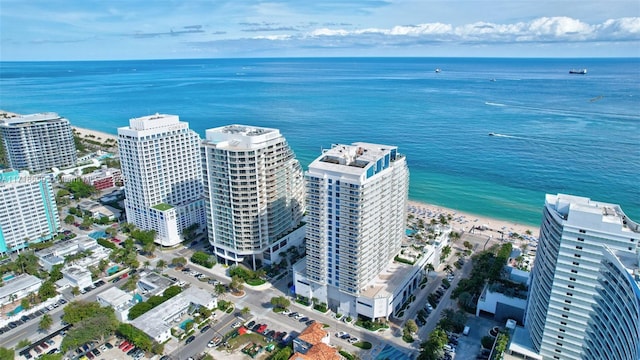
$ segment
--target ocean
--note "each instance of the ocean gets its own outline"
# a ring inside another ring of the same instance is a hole
[[[56,112],[71,121],[72,125],[117,134],[117,127],[127,126],[130,118],[157,113],[177,114],[203,137],[205,129],[234,123],[278,128],[287,139],[305,168],[323,150],[337,143],[367,142],[395,145],[406,155],[411,173],[410,198],[471,213],[532,225],[539,225],[545,193],[566,193],[619,204],[630,217],[640,222],[640,59],[516,59],[480,58],[285,58],[281,59],[220,59],[66,62],[0,62],[0,109],[19,113]],[[568,74],[572,68],[588,68],[587,75]]]

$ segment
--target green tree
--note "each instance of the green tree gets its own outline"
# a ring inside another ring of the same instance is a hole
[[[5,360],[14,360],[15,358],[15,352],[13,349],[9,349],[2,347],[0,347],[0,359]]]
[[[214,290],[217,296],[221,296],[226,293],[226,289],[225,285],[219,283],[214,286]]]
[[[75,221],[75,217],[73,215],[69,214],[64,218],[64,222],[67,224],[73,224]]]
[[[271,304],[276,308],[280,309],[284,309],[288,308],[291,304],[290,300],[283,296],[276,296],[278,297],[273,297],[270,301]]]
[[[232,277],[232,280],[229,286],[235,293],[241,292],[244,288],[243,280],[238,276],[237,275]]]
[[[20,349],[28,346],[32,343],[27,339],[21,339],[18,343],[16,347],[16,349]]]
[[[169,287],[163,291],[163,297],[167,299],[171,298],[177,295],[182,292],[182,288],[176,285],[174,285]]]
[[[40,360],[62,360],[63,355],[62,353],[54,354],[50,354],[46,353],[48,354],[43,354],[37,359]]]
[[[90,341],[102,341],[109,336],[115,331],[118,324],[113,308],[109,307],[101,307],[97,302],[83,302],[73,301],[64,308],[63,320],[74,325],[69,330],[63,339],[61,346],[62,350],[65,351],[77,347]]]
[[[42,301],[44,301],[57,295],[54,283],[50,280],[46,280],[48,281],[43,282],[39,290],[38,295]]]
[[[73,193],[76,199],[89,197],[97,192],[96,188],[83,182],[81,179],[76,179],[66,184],[66,188],[72,193]]]
[[[161,273],[163,270],[166,266],[166,262],[164,260],[160,259],[161,260],[158,260],[156,264],[156,267]]]
[[[293,352],[291,346],[287,346],[279,350],[271,357],[271,360],[288,360],[291,356]]]
[[[195,251],[197,252],[194,252],[190,259],[192,263],[198,264],[207,268],[212,268],[215,264],[215,260],[208,254],[204,252],[200,251]]]
[[[21,300],[21,307],[24,309],[30,309],[31,305],[30,301],[26,297],[22,299]]]
[[[80,293],[80,289],[76,286],[71,289],[71,293],[75,296],[78,296]]]
[[[39,323],[39,329],[46,331],[50,329],[53,324],[53,320],[51,316],[47,313],[43,315]]]
[[[176,257],[171,260],[171,264],[176,267],[184,267],[187,263],[187,262],[186,258],[182,257]]]
[[[245,306],[245,307],[241,309],[241,313],[243,317],[246,317],[249,313],[250,315],[251,311],[250,308],[249,308]]]
[[[213,312],[209,309],[205,307],[200,307],[198,311],[199,311],[200,315],[205,319],[207,319],[211,317],[212,313]]]
[[[105,233],[112,238],[117,236],[118,231],[117,227],[111,226],[110,226],[105,229]]]
[[[153,346],[153,341],[142,331],[130,324],[122,323],[117,326],[117,332],[122,336],[131,342],[136,346],[146,351],[151,351]]]
[[[405,325],[405,329],[406,329],[408,333],[413,334],[417,333],[418,329],[418,327],[416,323],[413,319],[410,319],[406,321]]]
[[[84,216],[82,222],[80,226],[83,229],[89,229],[94,224],[94,220],[92,217],[88,216]]]

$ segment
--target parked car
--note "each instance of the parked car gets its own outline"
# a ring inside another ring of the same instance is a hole
[[[251,321],[245,325],[248,329],[250,329],[255,325],[255,321],[251,320],[253,321]]]
[[[195,338],[195,337],[196,336],[192,335],[188,337],[185,342],[187,344],[191,343]]]
[[[202,333],[203,333],[209,330],[212,327],[209,325],[207,325],[203,327],[200,331]]]

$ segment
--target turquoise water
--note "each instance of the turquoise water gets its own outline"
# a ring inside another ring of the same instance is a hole
[[[117,265],[115,265],[113,266],[106,271],[107,275],[111,275],[115,273],[119,270],[119,266]]]
[[[180,327],[182,330],[186,330],[186,327],[188,323],[190,323],[195,322],[191,319],[186,319],[188,320],[184,320],[180,325]]]
[[[12,279],[16,277],[15,276],[14,274],[11,274],[7,275],[2,278],[4,280],[2,281],[7,281]]]
[[[88,234],[89,238],[90,237],[97,240],[97,239],[101,238],[106,239],[107,237],[107,235],[105,231],[98,231]]]
[[[143,299],[141,295],[139,294],[135,294],[134,297],[134,299],[136,302],[137,303],[143,302]]]
[[[405,233],[407,236],[411,236],[415,234],[416,232],[416,231],[411,229],[407,229],[406,228]]]
[[[13,310],[7,313],[9,317],[17,314],[24,310],[23,309],[22,305],[20,305]]]
[[[467,212],[539,226],[545,193],[567,193],[619,204],[631,218],[640,221],[640,189],[636,178],[640,171],[640,59],[507,59],[485,58],[308,58],[304,59],[209,59],[146,61],[49,62],[2,62],[0,77],[0,109],[23,113],[54,111],[69,119],[73,125],[117,134],[117,127],[128,125],[128,119],[158,112],[178,115],[203,137],[205,129],[236,123],[278,128],[286,138],[304,167],[334,143],[368,142],[395,145],[406,155],[411,173],[410,198]],[[569,68],[588,68],[588,75],[569,75]]]

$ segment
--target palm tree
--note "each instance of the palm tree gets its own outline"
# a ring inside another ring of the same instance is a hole
[[[143,265],[145,266],[145,270],[146,268],[147,270],[150,265],[150,261],[146,260],[143,262]]]
[[[161,273],[166,266],[166,262],[164,260],[160,259],[156,262],[156,267]]]
[[[80,293],[80,291],[78,287],[76,286],[71,289],[71,293],[75,296],[79,295]]]
[[[427,274],[430,273],[430,272],[435,270],[435,269],[432,263],[427,263],[424,268],[427,272]]]
[[[220,283],[215,285],[214,290],[217,296],[218,295],[220,297],[226,292],[226,288],[222,283],[221,285]]]
[[[39,329],[45,331],[50,329],[53,324],[53,322],[52,317],[48,314],[44,314],[40,321],[39,325]]]
[[[250,314],[251,310],[247,307],[245,306],[241,311],[242,316],[245,317],[246,315]]]
[[[448,272],[452,272],[453,270],[452,266],[450,264],[446,264],[446,266],[444,268],[445,271]]]

